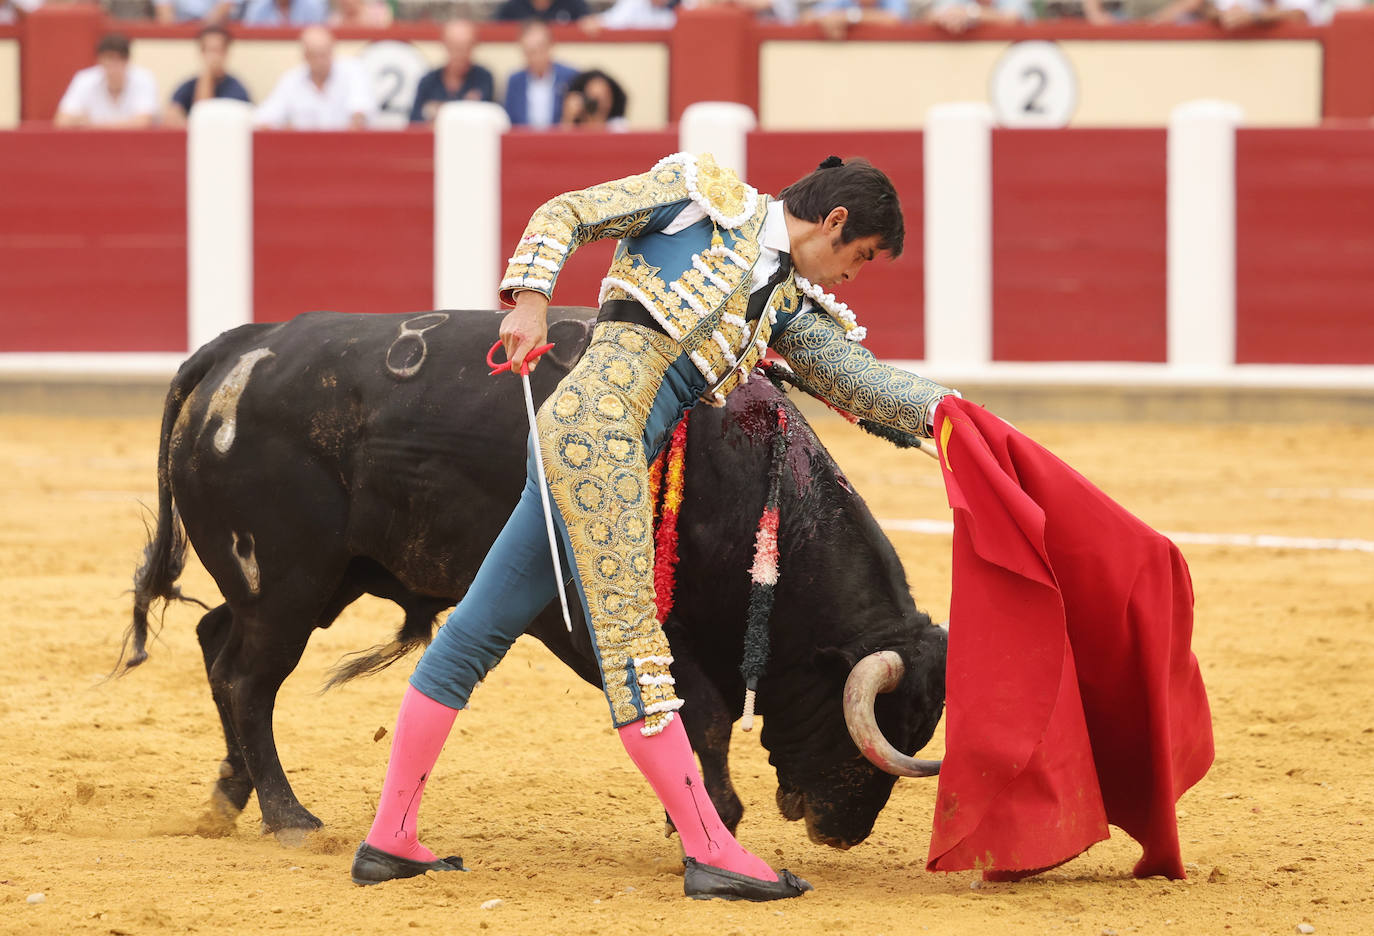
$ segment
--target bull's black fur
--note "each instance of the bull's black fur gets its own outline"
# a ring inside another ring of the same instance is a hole
[[[320,822],[300,805],[280,765],[271,729],[275,696],[316,627],[328,627],[345,607],[367,592],[401,606],[406,618],[394,641],[342,660],[331,683],[374,672],[429,641],[437,614],[461,597],[524,484],[524,404],[513,382],[486,379],[482,359],[500,320],[493,313],[459,313],[425,332],[424,363],[417,374],[400,376],[386,364],[406,316],[346,316],[314,312],[282,325],[250,325],[227,333],[196,352],[177,374],[168,395],[159,446],[159,520],[137,576],[130,667],[146,659],[147,613],[154,601],[181,598],[175,585],[188,539],[226,598],[196,628],[228,748],[214,799],[226,816],[236,816],[256,790],[268,829],[310,829]],[[878,703],[878,722],[896,745],[913,752],[930,740],[943,705],[944,633],[915,608],[894,549],[802,418],[766,381],[754,381],[732,394],[727,409],[694,411],[679,539],[678,591],[674,611],[666,623],[689,737],[700,756],[709,793],[731,829],[743,814],[728,771],[728,740],[744,694],[740,670],[755,525],[765,498],[777,406],[787,406],[791,434],[780,506],[781,577],[775,594],[771,658],[758,688],[763,740],[779,778],[779,806],[790,819],[805,818],[813,840],[846,847],[866,838],[895,781],[861,758],[844,728],[841,703],[843,681],[854,662],[872,650],[895,649],[909,665],[901,687]],[[588,682],[600,685],[590,641],[576,602],[574,634],[566,633],[555,603],[528,629]],[[209,410],[211,397],[243,354],[266,347],[274,353],[257,364],[238,403],[238,435],[227,453],[209,444],[222,421]],[[550,327],[560,357],[548,356],[533,376],[536,398],[546,397],[586,343],[588,312],[564,313]],[[421,353],[408,338],[394,357],[412,364]],[[243,565],[251,555],[261,582],[250,586]]]

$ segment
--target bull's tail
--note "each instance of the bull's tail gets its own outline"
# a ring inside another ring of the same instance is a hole
[[[328,679],[321,688],[321,693],[357,678],[376,674],[413,651],[422,650],[430,642],[433,632],[434,612],[419,608],[407,608],[405,623],[393,641],[355,653],[346,655],[330,670]]]
[[[185,532],[174,504],[170,483],[169,449],[171,436],[182,407],[190,393],[209,371],[216,357],[206,349],[202,349],[185,362],[174,377],[165,402],[157,464],[158,510],[156,523],[134,577],[134,606],[132,623],[125,632],[115,671],[122,675],[147,660],[148,616],[153,604],[159,600],[165,603],[175,600],[193,602],[209,610],[209,606],[198,600],[184,595],[175,583],[184,569],[187,544]]]

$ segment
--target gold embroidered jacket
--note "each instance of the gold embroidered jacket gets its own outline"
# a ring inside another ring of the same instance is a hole
[[[567,256],[583,244],[608,237],[620,241],[607,276],[603,280],[599,302],[629,298],[641,304],[690,359],[706,381],[705,401],[718,405],[746,377],[771,344],[800,375],[842,409],[926,437],[928,408],[950,390],[879,362],[855,340],[863,331],[804,300],[793,275],[772,291],[764,313],[753,323],[745,318],[769,197],[748,186],[733,172],[718,166],[710,155],[675,154],[660,161],[649,172],[555,197],[535,211],[501,282],[502,300],[510,304],[516,291],[530,289],[550,297]],[[663,231],[690,201],[703,208],[708,218],[672,234]]]

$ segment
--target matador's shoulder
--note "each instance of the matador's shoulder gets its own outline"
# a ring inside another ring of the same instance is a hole
[[[679,172],[689,198],[706,212],[718,227],[729,229],[737,228],[752,218],[759,207],[759,192],[742,180],[734,170],[718,165],[711,153],[697,155],[681,152],[666,157],[658,162],[649,173],[652,178],[662,172]]]

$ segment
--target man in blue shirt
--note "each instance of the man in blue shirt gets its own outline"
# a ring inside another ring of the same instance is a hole
[[[562,113],[563,98],[571,81],[577,76],[579,70],[553,61],[553,43],[551,29],[543,21],[534,20],[526,24],[520,36],[520,43],[527,67],[511,75],[507,83],[505,95],[505,107],[513,126],[526,126],[536,129],[543,129],[558,123]]]
[[[265,26],[301,26],[325,23],[328,15],[328,0],[247,0],[241,20],[244,25]]]
[[[231,38],[227,30],[220,26],[207,26],[198,33],[198,41],[202,62],[201,71],[178,86],[172,96],[166,112],[166,123],[175,126],[183,125],[196,102],[212,98],[227,98],[250,102],[250,96],[240,81],[226,72],[227,56]]]
[[[449,101],[470,100],[491,102],[494,97],[494,78],[489,70],[470,61],[477,42],[476,30],[470,22],[463,20],[453,20],[444,25],[441,36],[448,55],[447,63],[423,76],[418,85],[410,116],[411,123],[432,121],[439,106]]]

